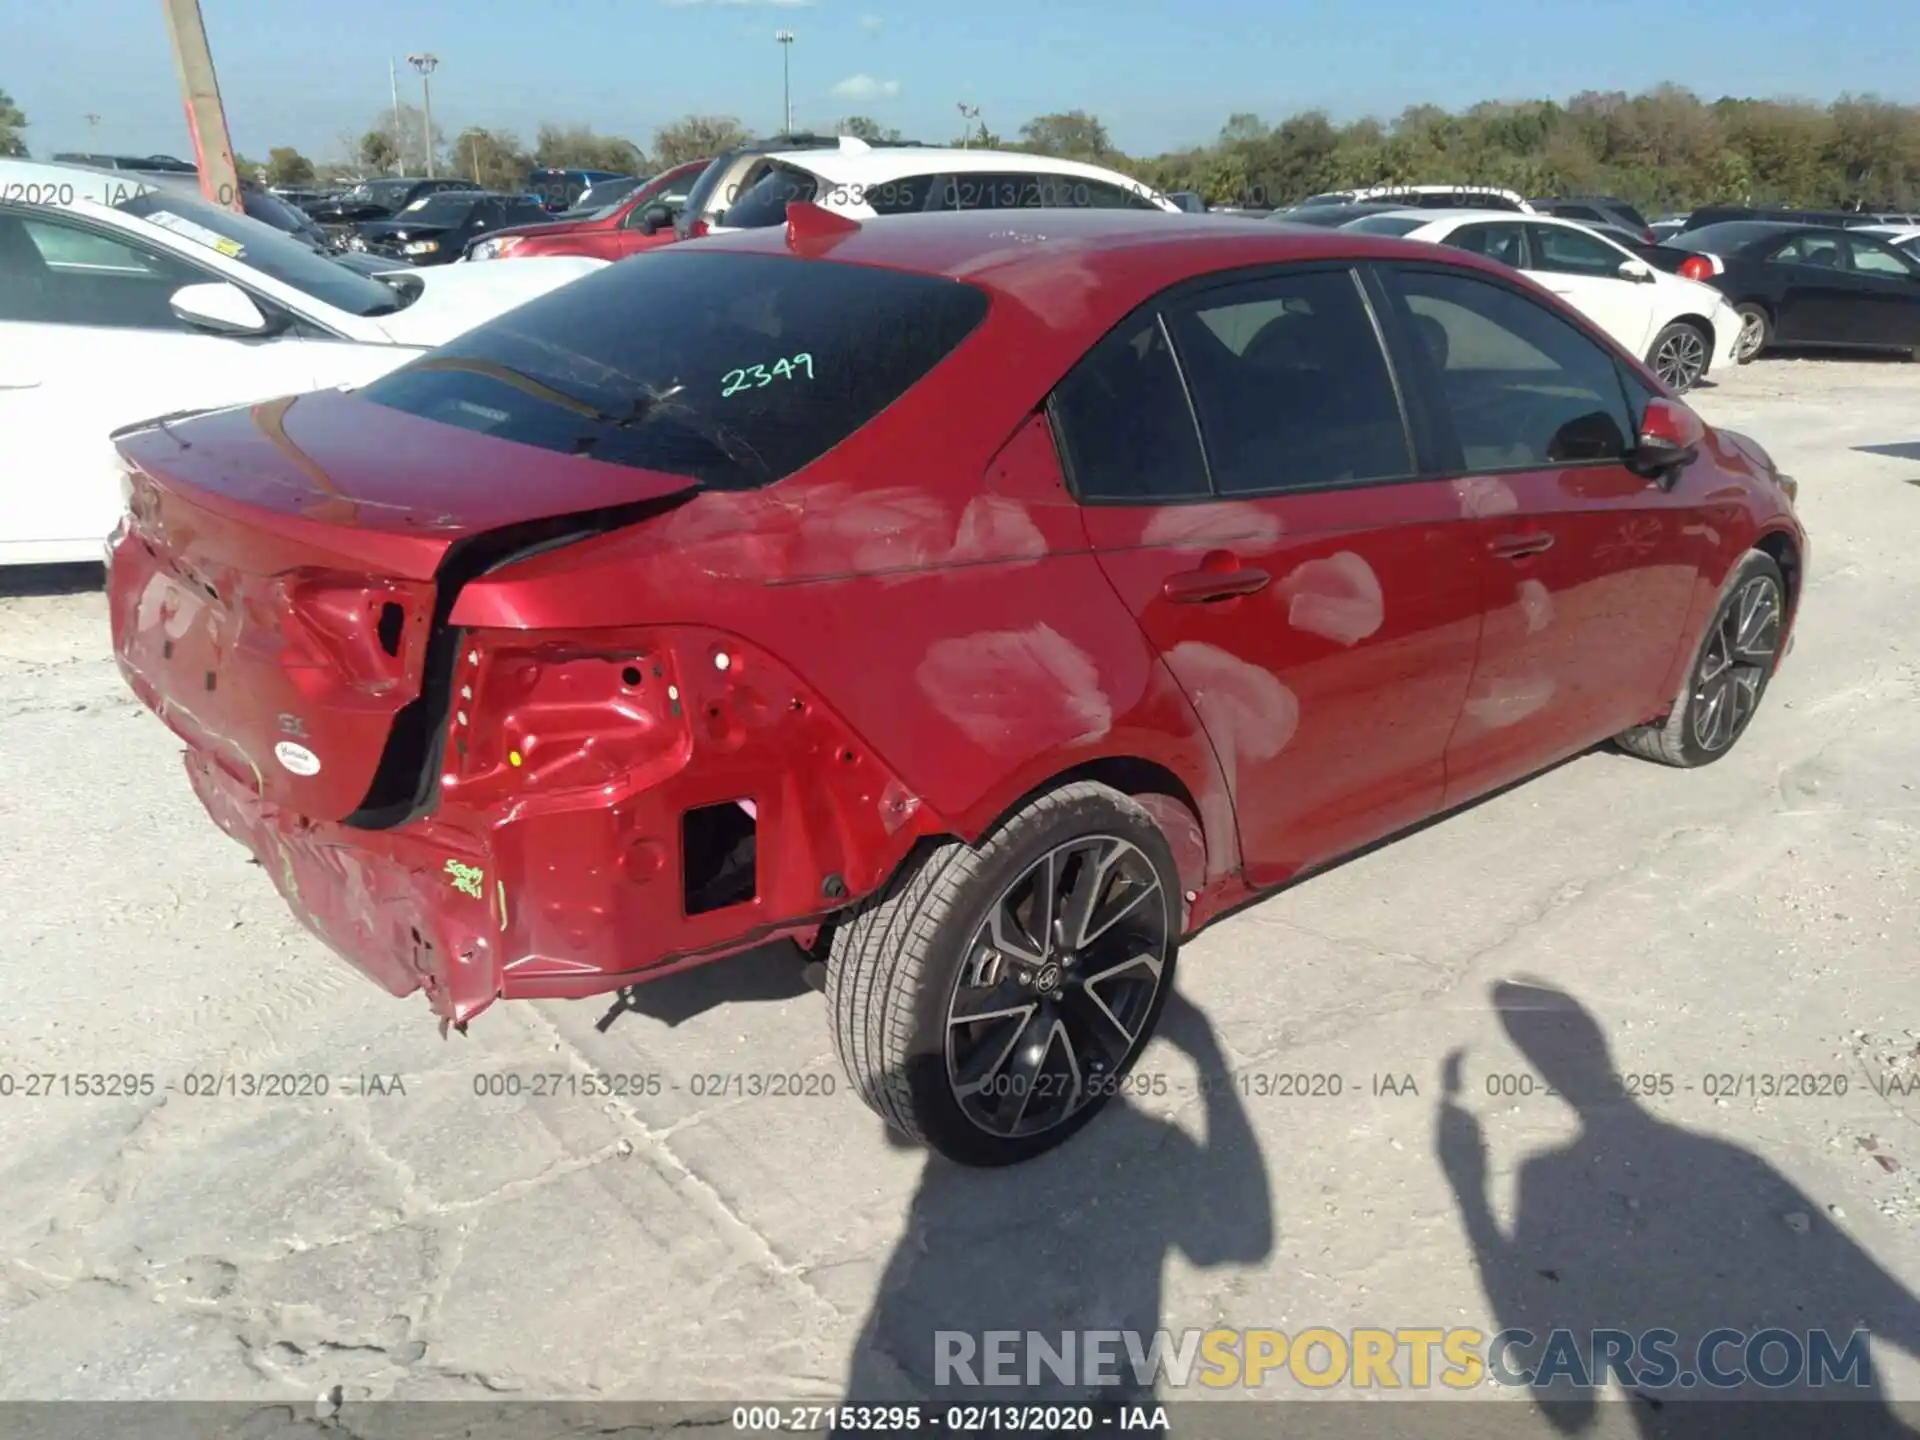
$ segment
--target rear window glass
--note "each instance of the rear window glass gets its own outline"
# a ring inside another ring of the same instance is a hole
[[[974,331],[989,307],[985,293],[960,281],[893,270],[787,257],[667,250],[599,271],[523,305],[368,385],[358,395],[404,413],[552,451],[690,477],[711,488],[742,489],[773,483],[816,460],[899,398]]]
[[[1687,230],[1672,236],[1665,243],[1669,246],[1697,252],[1717,253],[1727,249],[1737,249],[1775,234],[1785,237],[1787,232],[1779,225],[1764,222],[1730,221]]]
[[[1642,230],[1650,229],[1649,224],[1644,215],[1631,205],[1623,203],[1614,203],[1611,207],[1617,215],[1623,218],[1636,228]]]
[[[1403,236],[1434,222],[1419,217],[1374,215],[1364,217],[1344,224],[1339,228],[1347,228],[1361,233],[1390,236]]]

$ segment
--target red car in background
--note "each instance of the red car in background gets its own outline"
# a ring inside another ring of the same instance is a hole
[[[1717,761],[1744,733],[1786,648],[1808,556],[1792,483],[1753,441],[1709,426],[1585,318],[1506,266],[1439,246],[1247,219],[1195,225],[1122,209],[921,214],[865,226],[802,202],[787,220],[603,268],[370,383],[122,431],[130,510],[113,539],[108,596],[117,662],[134,691],[186,742],[189,779],[216,822],[249,849],[308,928],[373,980],[461,1026],[499,999],[602,994],[781,938],[817,958],[834,1044],[858,1096],[899,1129],[968,1164],[1016,1162],[1059,1144],[1119,1092],[1162,1012],[1183,938],[1262,891],[1605,741],[1674,767]],[[1276,953],[1265,983],[1285,1006],[1288,957]]]
[[[656,176],[613,205],[585,217],[502,230],[469,246],[465,256],[468,261],[533,256],[583,256],[611,261],[674,241],[674,215],[709,161],[704,159],[677,166]]]

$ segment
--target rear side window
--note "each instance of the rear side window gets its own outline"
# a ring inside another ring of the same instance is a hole
[[[1609,205],[1614,214],[1628,222],[1633,228],[1644,231],[1650,227],[1643,214],[1630,204],[1616,202]]]
[[[412,415],[547,450],[688,477],[714,489],[746,489],[773,483],[817,459],[895,402],[974,331],[989,307],[985,293],[959,281],[886,269],[776,256],[674,250],[601,270],[504,314],[358,391],[360,397]]]
[[[733,203],[727,207],[721,222],[732,228],[760,228],[785,223],[789,203],[816,199],[821,181],[811,173],[786,167],[777,167],[768,170]]]
[[[1207,496],[1210,488],[1193,414],[1186,398],[1179,367],[1158,317],[1150,313],[1129,319],[1098,343],[1054,390],[1052,412],[1075,488],[1081,500],[1128,504],[1147,504]]]
[[[1350,272],[1318,271],[1240,284],[1209,292],[1168,315],[1199,421],[1215,487],[1220,494],[1257,494],[1405,477],[1414,468],[1394,384],[1372,321]]]

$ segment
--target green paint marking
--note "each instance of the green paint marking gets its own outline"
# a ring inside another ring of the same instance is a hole
[[[481,867],[467,865],[451,859],[446,862],[445,872],[450,878],[455,889],[474,898],[484,898],[483,884],[484,872]]]

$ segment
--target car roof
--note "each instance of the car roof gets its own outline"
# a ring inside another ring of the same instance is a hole
[[[1470,220],[1482,221],[1500,220],[1512,223],[1540,223],[1575,229],[1587,229],[1580,222],[1554,216],[1489,208],[1469,207],[1435,208],[1405,207],[1384,212],[1383,215],[1399,218],[1419,219],[1428,223]]]
[[[697,253],[747,253],[869,265],[967,281],[1071,328],[1098,322],[1103,328],[1166,286],[1232,269],[1310,260],[1432,259],[1432,245],[1343,230],[1279,225],[1260,217],[1215,216],[1199,226],[1171,211],[1063,208],[919,213],[846,222],[838,216],[811,237],[790,224],[727,232],[697,241]],[[1447,252],[1447,261],[1501,276],[1505,268],[1476,256]]]
[[[769,153],[769,159],[809,171],[831,181],[887,179],[927,173],[965,173],[996,172],[1046,174],[1069,174],[1091,179],[1122,179],[1150,191],[1154,188],[1112,169],[1081,162],[1019,152],[975,149],[919,147],[901,150],[882,148],[869,151],[817,150]]]

